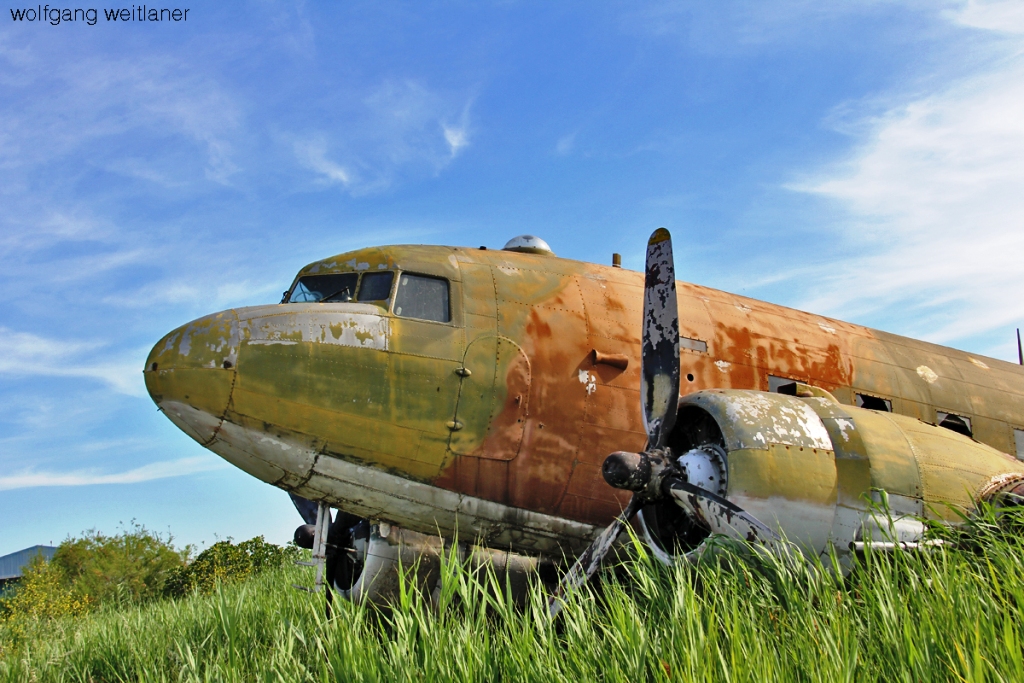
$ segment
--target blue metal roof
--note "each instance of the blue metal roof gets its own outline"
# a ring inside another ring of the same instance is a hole
[[[35,555],[41,555],[47,559],[51,558],[58,548],[51,546],[36,545],[8,555],[0,557],[0,581],[21,578],[23,569]]]

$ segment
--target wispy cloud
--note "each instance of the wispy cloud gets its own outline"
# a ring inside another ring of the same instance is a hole
[[[231,139],[240,127],[241,111],[229,93],[209,77],[196,75],[186,62],[170,56],[157,56],[128,60],[90,56],[74,62],[44,51],[27,50],[16,60],[2,53],[14,76],[7,82],[7,106],[0,107],[0,170],[17,170],[49,163],[76,151],[89,149],[94,164],[119,156],[124,152],[119,145],[102,146],[101,142],[139,131],[165,136],[179,136],[204,153],[206,178],[223,184],[237,171]],[[137,167],[145,163],[137,159]]]
[[[24,471],[16,474],[0,476],[0,490],[9,490],[40,487],[61,487],[112,484],[135,484],[155,480],[189,475],[228,468],[229,464],[212,456],[199,456],[152,463],[125,471],[113,473],[101,473],[94,470],[79,470],[67,472],[51,472]]]
[[[469,145],[469,138],[467,129],[463,126],[450,126],[442,123],[444,137],[449,146],[452,157],[456,156],[460,150]]]
[[[1001,54],[987,68],[922,96],[913,97],[850,128],[865,131],[853,154],[840,165],[793,184],[791,188],[830,200],[847,212],[846,243],[857,255],[823,265],[814,279],[814,292],[804,304],[808,308],[847,316],[886,313],[907,320],[917,320],[912,331],[942,343],[992,330],[1024,318],[1024,288],[1020,256],[1024,251],[1024,87],[1024,15],[1018,3],[970,3],[947,16],[958,24],[995,32]]]
[[[444,135],[445,141],[449,144],[450,156],[453,158],[464,148],[470,144],[470,127],[469,116],[472,100],[470,100],[463,107],[457,123],[451,124],[442,121],[441,125]]]
[[[293,143],[294,155],[300,166],[314,172],[319,186],[339,186],[354,195],[366,195],[386,190],[402,179],[437,175],[471,144],[471,99],[465,100],[436,91],[415,80],[388,80],[363,92],[362,98],[347,98],[344,111],[335,122],[336,128],[324,128],[303,136]]]
[[[340,184],[347,187],[352,181],[352,175],[350,171],[333,161],[326,158],[327,151],[323,138],[315,140],[295,143],[295,152],[301,164],[322,176],[322,180],[328,184]]]
[[[0,326],[0,374],[16,376],[37,376],[89,378],[103,382],[117,392],[133,396],[145,396],[145,391],[140,372],[147,352],[140,350],[118,359],[95,359],[96,352],[103,348],[103,344],[92,342],[62,341],[45,338],[34,334],[14,331]]]

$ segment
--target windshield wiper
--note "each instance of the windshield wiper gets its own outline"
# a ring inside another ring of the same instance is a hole
[[[342,292],[349,292],[350,288],[351,287],[347,286],[334,292],[329,296],[323,297],[317,302],[327,302],[342,293]],[[347,298],[340,301],[341,302],[351,302],[353,299],[352,295],[348,293]]]

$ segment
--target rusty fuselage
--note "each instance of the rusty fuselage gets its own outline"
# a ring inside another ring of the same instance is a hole
[[[290,303],[234,309],[204,317],[171,332],[155,346],[144,369],[148,391],[167,416],[197,441],[263,481],[365,517],[381,518],[424,533],[455,533],[528,552],[582,546],[624,506],[629,494],[610,488],[601,477],[601,464],[610,451],[639,451],[646,443],[640,404],[640,329],[644,274],[539,254],[433,246],[389,246],[355,251],[312,263],[297,275],[382,272],[413,273],[444,279],[449,288],[450,321],[419,320],[395,312],[395,296],[377,303]],[[680,281],[678,291],[682,395],[711,388],[768,390],[786,379],[824,388],[849,407],[866,398],[887,401],[893,413],[934,424],[946,413],[969,419],[974,439],[1002,453],[1017,453],[1016,430],[1024,429],[1024,368]]]

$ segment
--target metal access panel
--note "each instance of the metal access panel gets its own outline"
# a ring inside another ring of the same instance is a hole
[[[1014,429],[1014,433],[1016,448],[1016,455],[1019,460],[1024,460],[1024,430],[1018,429]]]

